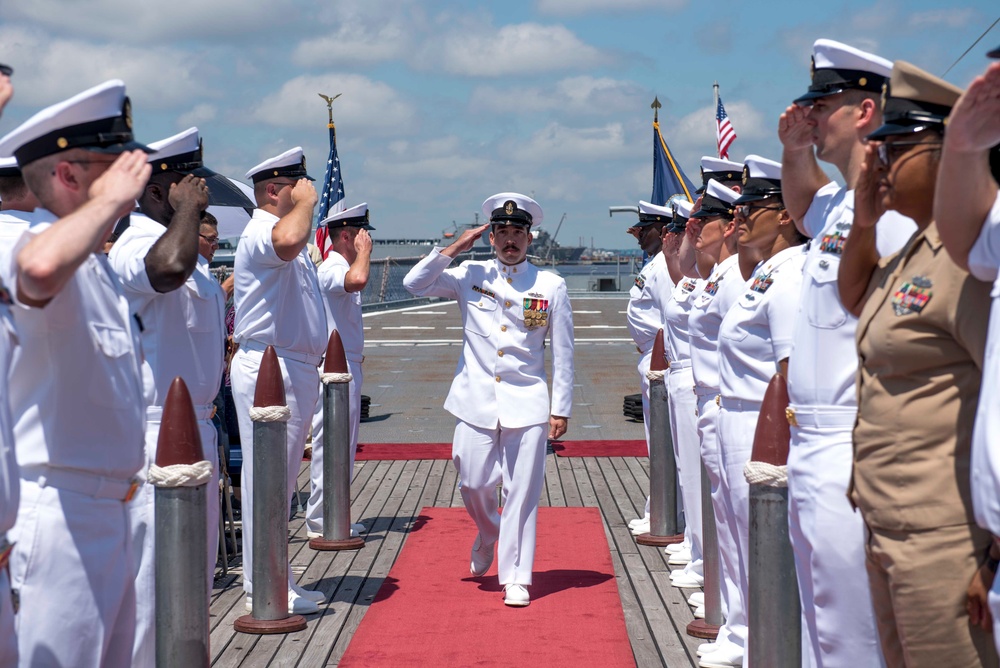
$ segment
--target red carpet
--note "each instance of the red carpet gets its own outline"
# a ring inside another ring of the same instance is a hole
[[[452,443],[359,443],[355,460],[386,460],[451,459]]]
[[[600,513],[596,508],[540,508],[531,605],[517,609],[504,606],[494,564],[487,575],[476,579],[469,574],[469,553],[477,530],[464,508],[424,508],[401,552],[355,634],[339,665],[343,668],[379,666],[563,666],[570,668],[635,666]]]
[[[557,456],[566,457],[648,457],[646,442],[642,440],[594,440],[592,441],[559,441],[553,442],[552,446]]]

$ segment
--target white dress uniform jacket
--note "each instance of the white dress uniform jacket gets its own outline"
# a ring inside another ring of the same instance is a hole
[[[90,254],[66,285],[44,308],[14,307],[14,316],[21,346],[10,372],[9,395],[18,460],[21,466],[21,504],[11,538],[16,544],[11,563],[12,586],[19,591],[21,605],[17,618],[20,660],[29,666],[38,661],[69,665],[130,665],[135,622],[135,596],[129,526],[124,504],[144,459],[143,444],[145,409],[140,364],[138,328],[117,280],[103,255]],[[11,295],[16,295],[15,253],[32,237],[47,228],[56,217],[48,211],[36,210],[32,225],[1,263]]]
[[[170,385],[177,375],[184,380],[190,393],[198,423],[204,458],[218,469],[217,432],[211,420],[214,399],[218,392],[224,368],[224,320],[225,296],[217,281],[197,268],[180,288],[166,293],[157,292],[151,285],[146,269],[145,257],[168,228],[141,214],[133,213],[128,227],[114,245],[107,259],[123,285],[130,307],[142,323],[141,342],[147,377],[152,379],[150,404],[147,408],[146,441],[147,466],[155,460],[163,407]],[[129,505],[132,522],[133,545],[137,564],[136,587],[138,612],[133,665],[155,664],[154,488],[146,484]],[[206,485],[208,543],[206,567],[211,582],[215,564],[218,529],[219,503],[217,486]]]
[[[0,394],[0,665],[17,665],[18,655],[14,616],[8,571],[2,564],[9,557],[10,545],[7,535],[14,525],[20,501],[19,472],[16,459],[11,416],[9,411],[8,392],[5,388]],[[0,378],[7,382],[17,342],[16,331],[10,307],[12,306],[11,296],[5,285],[0,281]]]
[[[436,248],[403,278],[406,289],[416,295],[457,299],[466,333],[455,377],[443,407],[459,419],[477,427],[492,429],[498,426],[516,428],[547,423],[550,415],[571,417],[573,373],[573,337],[572,314],[564,280],[553,273],[539,270],[528,262],[509,267],[496,260],[464,262],[456,268],[446,269],[452,260]],[[551,409],[542,352],[546,334],[551,336],[553,367]],[[548,314],[537,326],[528,326],[529,311]]]
[[[629,301],[626,312],[628,329],[641,355],[648,355],[651,351],[657,332],[665,327],[665,321],[663,313],[663,302],[673,291],[674,283],[671,279],[662,253],[657,253],[640,271],[629,293]]]

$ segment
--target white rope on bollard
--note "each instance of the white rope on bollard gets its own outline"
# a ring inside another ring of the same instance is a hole
[[[154,464],[151,465],[147,474],[147,481],[157,487],[166,487],[170,488],[183,487],[193,487],[205,484],[211,479],[213,468],[211,461],[201,461],[190,465],[178,464],[165,467],[159,467]]]
[[[290,409],[286,406],[269,406],[267,407],[251,407],[249,413],[250,417],[253,422],[287,422],[290,418]]]
[[[748,461],[744,469],[744,476],[749,484],[762,484],[771,487],[788,487],[787,466],[778,466],[764,462],[756,461]]]
[[[664,380],[666,372],[663,370],[650,370],[646,372],[646,376],[648,381],[653,382],[659,380],[661,381]]]
[[[323,384],[340,383],[349,383],[353,378],[352,374],[348,373],[321,373],[321,381]]]

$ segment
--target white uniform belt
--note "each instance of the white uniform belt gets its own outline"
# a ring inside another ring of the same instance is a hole
[[[853,407],[811,406],[802,406],[790,405],[786,410],[786,416],[791,426],[808,427],[816,427],[853,428],[857,415],[857,409]]]
[[[695,395],[700,397],[703,396],[713,396],[719,394],[719,387],[712,388],[703,386],[699,386],[695,385],[693,389]]]
[[[759,411],[761,408],[762,402],[733,398],[722,396],[720,406],[729,411]]]
[[[322,355],[317,355],[296,351],[289,350],[284,348],[274,347],[275,353],[280,357],[304,363],[312,366],[317,367],[322,363],[323,359]],[[244,349],[263,353],[269,345],[252,339],[242,341],[240,345]]]
[[[692,364],[690,359],[686,359],[682,360],[674,360],[668,361],[668,370],[673,371],[691,368]]]
[[[41,487],[50,487],[82,494],[96,498],[113,499],[124,501],[130,500],[141,483],[136,479],[126,480],[106,477],[93,473],[83,471],[45,466],[22,467],[20,473],[22,479],[37,483]]]
[[[211,420],[215,407],[214,403],[205,405],[194,405],[195,418],[198,420]],[[163,407],[159,406],[148,406],[146,410],[146,416],[147,420],[155,421],[159,422],[162,419]]]

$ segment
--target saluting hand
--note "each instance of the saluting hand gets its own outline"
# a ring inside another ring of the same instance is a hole
[[[208,205],[209,195],[207,184],[203,178],[188,174],[179,182],[171,184],[168,199],[171,206],[176,210],[183,209],[185,205],[194,207],[199,212],[205,211]]]
[[[91,199],[105,199],[115,208],[116,214],[110,219],[114,222],[131,212],[137,199],[142,193],[151,173],[151,167],[147,162],[147,154],[140,150],[123,152],[101,176],[92,183],[88,193]]]
[[[367,229],[361,229],[355,237],[354,242],[355,251],[359,254],[371,254],[373,243],[370,235]]]
[[[14,90],[13,85],[9,76],[5,74],[0,74],[0,114],[2,114],[3,109],[13,96]]]
[[[305,178],[301,178],[295,184],[291,192],[291,200],[294,206],[301,204],[314,208],[318,200],[318,196],[315,187],[311,181]]]
[[[1000,61],[989,66],[984,74],[976,78],[958,100],[949,117],[945,141],[948,150],[970,153],[984,151],[1000,143]]]
[[[869,142],[865,148],[865,157],[861,166],[855,190],[854,225],[861,228],[872,228],[884,212],[881,198],[878,193],[880,181],[883,173],[883,167],[877,155],[877,142]]]
[[[801,150],[812,147],[812,125],[809,120],[811,108],[793,104],[786,108],[779,118],[778,133],[779,138],[786,150]]]
[[[490,227],[491,223],[487,223],[483,225],[463,231],[459,238],[449,246],[449,250],[454,249],[455,254],[466,252],[472,248],[477,240],[479,240],[484,232]]]

